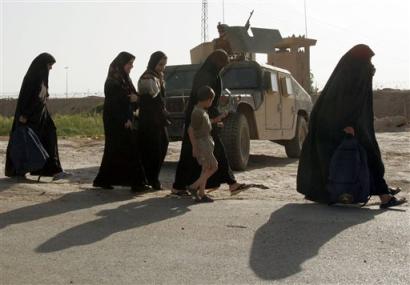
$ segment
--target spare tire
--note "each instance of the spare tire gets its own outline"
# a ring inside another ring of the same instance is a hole
[[[249,126],[246,118],[243,114],[239,113],[232,113],[223,121],[224,125],[221,134],[221,138],[224,145],[225,149],[230,165],[233,170],[245,170],[248,163],[249,158],[250,146],[250,139]]]

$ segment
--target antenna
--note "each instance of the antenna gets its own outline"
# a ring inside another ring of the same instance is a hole
[[[222,15],[223,19],[222,17],[222,23],[225,24],[225,9],[224,0],[222,0]]]
[[[201,27],[201,38],[202,42],[207,42],[208,40],[208,1],[206,0],[202,0],[202,8]]]

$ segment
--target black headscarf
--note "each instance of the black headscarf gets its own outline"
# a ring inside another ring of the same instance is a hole
[[[115,59],[110,63],[107,79],[118,81],[124,89],[126,89],[131,93],[136,93],[136,90],[129,75],[124,71],[124,67],[130,60],[134,60],[135,56],[127,52],[124,51],[119,53]]]
[[[208,109],[208,113],[210,118],[214,118],[218,116],[219,112],[217,107],[219,103],[219,99],[221,94],[222,88],[222,82],[220,76],[220,72],[225,65],[229,62],[229,58],[227,53],[223,50],[219,49],[211,53],[207,58],[195,75],[192,86],[189,102],[187,108],[185,112],[185,125],[187,130],[188,125],[189,127],[191,114],[194,107],[198,102],[196,94],[201,87],[206,85],[212,88],[215,93],[215,97],[213,101],[212,106]],[[216,128],[213,128],[213,132],[215,132]]]
[[[373,102],[372,81],[375,69],[371,62],[374,52],[366,45],[361,44],[353,47],[342,57],[331,75],[313,109],[310,118],[308,135],[304,142],[298,168],[297,187],[298,192],[305,194],[309,199],[320,202],[328,202],[326,187],[329,165],[332,155],[345,136],[344,128],[349,126],[354,128],[356,137],[366,150],[369,160],[375,167],[377,174],[383,176],[384,168],[375,135],[373,123]]]
[[[48,65],[50,64],[54,64],[56,61],[54,57],[51,54],[47,53],[42,53],[36,57],[32,62],[25,76],[23,82],[24,86],[25,82],[30,82],[30,84],[41,85],[43,82],[46,87],[48,87],[49,68]]]
[[[163,85],[162,78],[162,76],[155,71],[155,69],[156,67],[163,58],[167,59],[167,57],[165,53],[161,51],[157,51],[152,54],[151,54],[147,67],[146,71],[142,74],[141,78],[145,76],[150,75],[155,77],[159,79],[161,79],[161,85]]]

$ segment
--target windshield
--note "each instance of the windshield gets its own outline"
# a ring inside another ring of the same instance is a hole
[[[252,89],[259,88],[258,75],[257,70],[253,68],[245,67],[247,68],[232,68],[227,70],[223,75],[222,79],[224,88],[233,89]]]
[[[195,76],[196,71],[194,70],[171,70],[169,71],[165,71],[165,77],[166,87],[167,93],[177,90],[185,89],[186,90],[191,90],[194,76]]]

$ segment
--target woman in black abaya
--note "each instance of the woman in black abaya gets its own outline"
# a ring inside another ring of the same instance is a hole
[[[164,70],[167,63],[167,57],[162,51],[157,51],[152,54],[148,63],[147,69],[142,75],[138,83],[138,88],[141,95],[140,100],[140,104],[138,128],[139,140],[141,148],[141,156],[143,164],[149,184],[156,190],[161,190],[162,188],[159,178],[160,171],[167,153],[169,141],[166,127],[168,123],[164,100],[165,90],[163,75]]]
[[[371,194],[380,196],[381,202],[381,208],[386,208],[404,203],[404,199],[398,200],[393,196],[397,191],[391,191],[387,185],[384,176],[384,167],[375,134],[373,123],[373,102],[372,81],[375,70],[371,62],[374,52],[367,46],[362,44],[353,47],[340,60],[323,90],[311,113],[308,136],[304,142],[300,159],[297,178],[297,191],[305,195],[307,199],[322,203],[329,203],[329,197],[326,187],[330,161],[335,150],[342,141],[346,134],[354,135],[366,150],[369,169],[375,186]]]
[[[177,167],[173,189],[173,193],[177,194],[181,194],[186,191],[186,187],[192,184],[200,176],[201,169],[196,160],[192,155],[192,146],[187,131],[190,124],[191,114],[198,101],[196,96],[200,87],[205,86],[211,87],[215,93],[215,97],[211,106],[208,110],[209,116],[213,125],[211,134],[215,144],[214,151],[214,155],[218,162],[218,170],[208,179],[206,188],[218,188],[221,184],[226,183],[229,185],[229,190],[233,193],[246,187],[246,185],[237,183],[228,161],[223,144],[219,136],[219,127],[216,125],[225,118],[226,114],[221,114],[218,109],[219,99],[221,95],[222,87],[222,82],[219,73],[230,61],[226,52],[222,50],[216,50],[209,56],[195,75],[189,101],[188,106],[185,112],[185,128],[180,157]]]
[[[129,75],[132,68],[135,57],[131,54],[127,52],[121,52],[113,61],[110,65],[108,75],[105,83],[104,90],[105,96],[103,112],[103,118],[105,137],[105,144],[103,157],[99,172],[93,183],[94,187],[100,187],[106,189],[112,189],[114,185],[127,186],[131,186],[132,191],[138,192],[151,189],[146,184],[146,178],[141,164],[136,136],[132,128],[133,111],[135,110],[135,104],[138,99],[137,93]]]
[[[58,150],[56,128],[47,108],[47,100],[49,96],[48,89],[48,82],[49,72],[52,68],[52,65],[56,62],[53,56],[47,53],[42,53],[35,58],[31,64],[24,78],[20,91],[18,99],[11,134],[14,131],[18,124],[25,125],[29,127],[36,133],[40,140],[49,157],[42,169],[31,173],[32,175],[45,176],[53,176],[53,180],[61,179],[70,175],[63,171],[60,162]],[[25,175],[18,172],[13,165],[10,155],[11,143],[8,144],[5,169],[5,175],[11,177]]]

